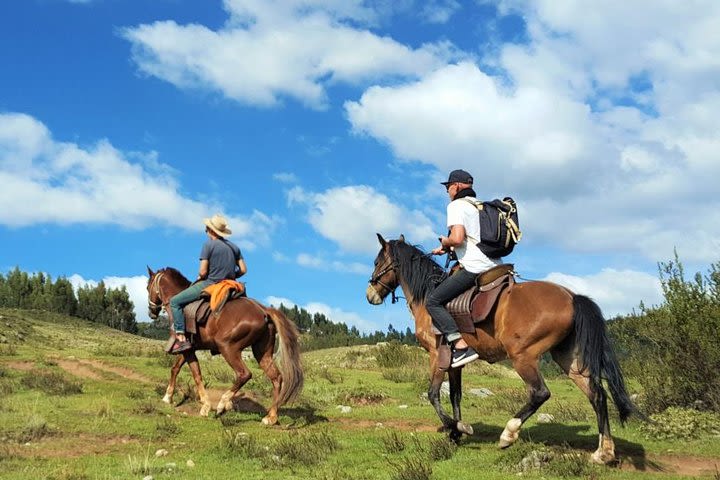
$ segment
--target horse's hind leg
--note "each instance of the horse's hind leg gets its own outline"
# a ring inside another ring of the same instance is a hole
[[[220,347],[220,352],[227,362],[236,373],[236,378],[231,388],[222,395],[218,403],[216,410],[217,416],[226,411],[232,410],[233,405],[232,400],[242,386],[252,378],[252,374],[242,359],[242,351],[245,346],[235,343],[231,345]]]
[[[177,377],[180,371],[186,360],[184,355],[177,355],[175,362],[171,368],[171,374],[169,382],[164,396],[162,401],[168,404],[172,404],[172,399],[175,391],[176,385]]]
[[[539,370],[537,357],[521,356],[517,356],[513,358],[513,365],[516,371],[526,384],[528,392],[528,402],[517,412],[513,418],[508,421],[499,441],[499,447],[505,448],[511,445],[517,440],[521,426],[542,404],[550,398],[550,393]]]
[[[274,325],[269,323],[267,332],[251,346],[254,355],[260,366],[273,385],[273,400],[266,416],[262,419],[262,423],[266,425],[277,425],[278,419],[279,397],[282,384],[282,377],[278,368],[273,360],[273,354],[275,342],[275,334]]]
[[[607,407],[607,397],[604,388],[591,380],[588,375],[581,372],[580,364],[574,350],[563,349],[556,349],[551,352],[554,360],[587,397],[592,405],[596,415],[599,433],[599,444],[597,449],[591,456],[591,462],[599,464],[607,464],[615,461],[614,443],[611,435]]]

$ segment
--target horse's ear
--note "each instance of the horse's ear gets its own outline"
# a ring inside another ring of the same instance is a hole
[[[405,243],[405,238],[403,234],[401,234],[398,240],[401,243]]]
[[[154,273],[149,266],[147,266],[147,270],[150,277],[154,276]]]
[[[385,247],[386,243],[387,243],[385,239],[384,239],[380,233],[376,233],[378,240],[382,247]]]

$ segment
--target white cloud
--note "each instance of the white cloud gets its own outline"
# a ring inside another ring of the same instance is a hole
[[[432,223],[423,212],[410,210],[396,204],[389,198],[368,186],[360,185],[333,188],[321,193],[312,193],[296,187],[287,193],[290,204],[302,204],[308,208],[308,219],[313,228],[322,235],[338,244],[343,250],[351,252],[374,253],[379,249],[375,233],[380,233],[386,236],[393,236],[404,233],[414,241],[419,243],[425,240],[436,239],[438,235],[432,232]]]
[[[55,141],[46,126],[31,116],[18,113],[0,114],[0,188],[0,224],[12,227],[23,227],[45,223],[55,223],[63,225],[83,223],[113,224],[132,229],[141,229],[163,225],[195,230],[202,229],[202,219],[224,210],[220,204],[206,204],[183,196],[171,169],[157,161],[157,154],[124,153],[114,148],[107,139],[85,148],[73,143]],[[244,216],[226,214],[238,244],[251,250],[256,244],[243,238],[258,238],[262,242],[267,242],[274,225],[274,220],[258,210]]]
[[[311,314],[319,313],[324,315],[331,321],[337,323],[343,323],[349,327],[355,326],[360,331],[364,333],[369,333],[374,331],[380,329],[375,323],[354,312],[348,312],[336,307],[332,307],[324,303],[318,302],[311,302],[304,305],[299,305],[295,302],[287,298],[272,296],[268,296],[265,301],[269,304],[279,307],[280,304],[290,308],[297,305],[299,308],[303,308]]]
[[[173,21],[163,21],[122,29],[122,36],[132,44],[132,56],[141,72],[167,81],[181,88],[193,88],[219,92],[227,98],[250,105],[273,106],[283,97],[290,97],[316,108],[323,108],[326,102],[326,87],[337,82],[353,84],[387,76],[416,76],[436,68],[454,54],[449,44],[434,44],[412,49],[387,37],[381,37],[357,25],[376,20],[374,11],[365,7],[363,2],[330,2],[306,0],[283,0],[259,2],[255,0],[227,0],[224,5],[230,17],[224,26],[216,31],[197,24],[179,25]]]
[[[369,265],[356,262],[346,262],[335,260],[330,260],[327,256],[313,255],[306,253],[301,253],[296,256],[296,261],[298,265],[324,271],[332,271],[344,273],[349,273],[365,275],[369,275],[372,271]]]
[[[671,2],[606,2],[589,12],[583,2],[501,1],[500,10],[518,12],[527,23],[528,44],[507,44],[488,49],[481,66],[467,61],[437,69],[412,82],[368,88],[359,100],[344,104],[353,129],[388,144],[400,159],[421,161],[445,172],[458,167],[470,170],[477,180],[476,189],[482,198],[512,194],[519,202],[525,242],[558,245],[578,251],[633,253],[654,261],[669,259],[675,246],[681,258],[701,262],[716,261],[720,253],[720,206],[716,179],[720,177],[716,112],[720,110],[720,34],[714,26],[720,23],[720,4],[711,0],[689,6]]]
[[[555,272],[548,275],[545,280],[551,281],[567,287],[576,293],[589,296],[595,300],[601,308],[606,319],[617,315],[628,314],[634,310],[639,313],[638,307],[641,301],[648,307],[660,305],[664,299],[659,279],[646,273],[629,270],[604,269],[599,273],[582,277]]]
[[[101,279],[107,288],[118,289],[122,286],[126,288],[129,298],[133,302],[136,321],[141,322],[149,322],[148,309],[148,297],[147,288],[148,276],[123,277],[109,276]],[[72,284],[76,294],[79,287],[84,286],[96,287],[101,280],[84,279],[81,275],[74,274],[67,279]]]
[[[421,13],[421,16],[429,23],[443,24],[447,23],[456,12],[461,9],[461,4],[455,0],[431,0],[424,3]]]
[[[297,183],[298,181],[297,175],[293,173],[287,172],[278,172],[273,175],[274,179],[282,183]]]

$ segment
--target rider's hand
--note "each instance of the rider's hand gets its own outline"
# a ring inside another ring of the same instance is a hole
[[[437,237],[440,242],[440,246],[432,250],[431,253],[434,255],[441,255],[447,253],[447,251],[445,247],[443,247],[442,241],[442,237]]]

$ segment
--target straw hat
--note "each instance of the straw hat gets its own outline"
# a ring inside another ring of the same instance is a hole
[[[204,224],[214,232],[218,235],[222,237],[226,237],[232,234],[232,230],[228,227],[226,219],[220,214],[215,214],[213,217],[204,219]]]

